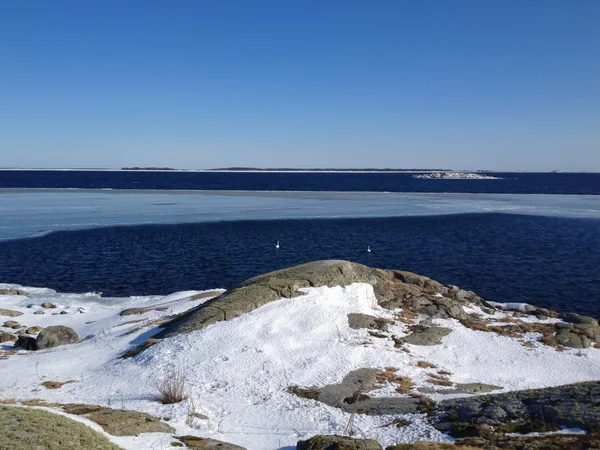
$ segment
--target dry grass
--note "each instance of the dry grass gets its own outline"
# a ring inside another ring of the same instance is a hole
[[[433,378],[433,377],[426,380],[428,383],[440,386],[451,386],[454,384],[450,380],[438,378]]]
[[[407,324],[413,324],[415,320],[418,315],[417,311],[410,310],[412,309],[403,308],[402,310],[394,315],[395,319]]]
[[[538,341],[548,346],[554,347],[559,351],[565,350],[565,347],[561,346],[556,339],[556,329],[554,324],[517,322],[513,325],[497,326],[499,325],[491,325],[475,320],[462,320],[461,324],[474,330],[489,332],[493,332],[502,336],[517,338],[522,338],[525,333],[538,333],[542,335]],[[511,322],[507,319],[502,319],[503,322]],[[579,332],[576,328],[573,332]]]
[[[311,388],[303,388],[296,386],[291,386],[287,388],[287,391],[301,398],[309,399],[314,400],[318,400],[319,392],[317,389]]]
[[[161,396],[161,400],[163,404],[172,404],[179,403],[188,398],[188,391],[186,381],[186,374],[184,369],[182,367],[168,370],[162,380],[156,386]]]
[[[398,375],[396,373],[398,369],[387,367],[384,371],[380,372],[376,377],[377,381],[382,384],[375,388],[379,388],[383,386],[383,384],[388,383],[395,385],[395,389],[397,393],[404,394],[408,394],[414,385],[412,381],[409,377]]]
[[[47,388],[48,389],[58,389],[62,387],[63,385],[76,382],[76,380],[68,380],[64,382],[52,381],[46,381],[40,384],[43,386]]]
[[[43,400],[39,399],[20,400],[12,399],[0,399],[0,404],[4,404],[8,405],[15,404],[20,404],[24,406],[34,406],[53,407],[57,407],[61,406],[60,404],[47,402]]]
[[[430,368],[435,369],[437,366],[434,364],[427,361],[422,360],[417,362],[416,366],[420,368]]]
[[[5,360],[9,358],[9,356],[11,356],[17,353],[17,351],[15,350],[8,350],[4,351],[0,351],[0,360]]]

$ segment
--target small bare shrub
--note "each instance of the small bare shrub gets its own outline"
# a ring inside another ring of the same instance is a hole
[[[156,386],[161,396],[161,400],[163,404],[170,404],[179,403],[188,398],[188,394],[186,382],[186,376],[185,371],[181,368],[177,368],[168,370],[162,380]]]

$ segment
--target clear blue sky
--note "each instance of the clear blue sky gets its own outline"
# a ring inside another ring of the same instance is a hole
[[[207,1],[97,0],[11,1],[0,1],[0,167],[112,167],[151,165],[191,168],[243,165],[267,167],[447,167],[459,169],[600,170],[600,0],[421,0]]]

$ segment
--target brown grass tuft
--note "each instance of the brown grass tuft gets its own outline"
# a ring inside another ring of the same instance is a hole
[[[454,384],[450,380],[438,378],[429,378],[427,381],[427,382],[435,385],[444,386],[451,386]]]
[[[409,393],[414,384],[410,378],[405,376],[397,375],[396,373],[397,369],[388,367],[383,371],[379,373],[376,377],[377,381],[382,384],[375,388],[380,388],[385,382],[395,385],[395,389],[397,393],[405,394]]]
[[[406,308],[403,308],[402,310],[394,315],[395,319],[407,324],[413,324],[418,314],[417,312]]]
[[[430,368],[435,369],[437,366],[434,364],[424,360],[422,360],[417,362],[416,366],[420,368]]]
[[[46,381],[40,384],[43,386],[47,388],[48,389],[58,389],[62,387],[63,385],[76,382],[76,380],[68,380],[64,382],[52,381]]]

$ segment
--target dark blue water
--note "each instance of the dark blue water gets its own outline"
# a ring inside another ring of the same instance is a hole
[[[497,214],[470,214],[445,216],[366,219],[256,221],[103,228],[79,231],[57,232],[38,238],[0,242],[0,281],[49,287],[62,291],[76,292],[99,291],[111,296],[165,294],[179,290],[229,287],[251,276],[317,259],[338,258],[359,262],[374,267],[403,269],[423,274],[447,284],[454,284],[475,291],[488,300],[504,302],[527,302],[564,311],[600,316],[600,221]],[[281,240],[281,248],[276,250],[273,243]],[[366,253],[366,245],[371,245],[373,253]]]
[[[206,190],[272,190],[295,191],[346,191],[491,193],[542,194],[567,194],[600,195],[600,173],[493,173],[501,180],[438,180],[416,179],[410,173],[262,173],[250,172],[234,173],[212,172],[154,172],[136,171],[132,172],[116,171],[0,171],[0,188],[48,188],[115,189]]]

